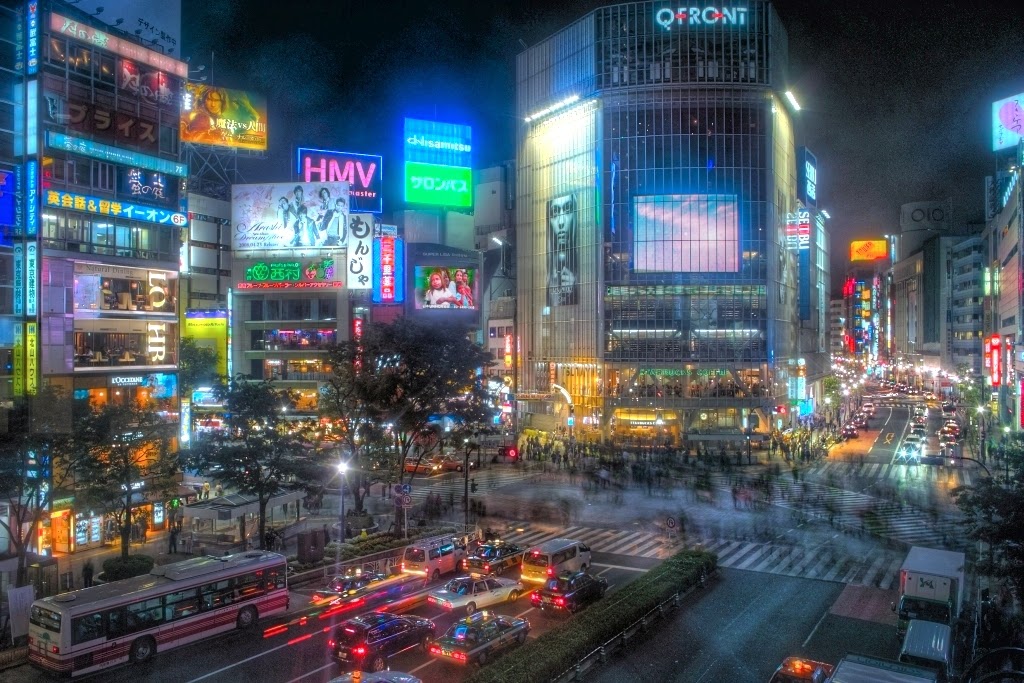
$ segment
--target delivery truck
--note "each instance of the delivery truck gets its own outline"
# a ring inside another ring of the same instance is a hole
[[[915,546],[911,548],[900,570],[899,599],[892,609],[898,614],[897,633],[901,637],[906,633],[908,622],[912,619],[929,621],[953,626],[962,610],[965,591],[965,557],[963,553]]]
[[[832,677],[828,679],[828,683],[937,683],[937,674],[926,669],[911,665],[855,654],[847,654],[837,665]]]

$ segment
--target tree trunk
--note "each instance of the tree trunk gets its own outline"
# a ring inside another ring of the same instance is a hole
[[[266,509],[269,502],[269,497],[265,497],[261,494],[259,497],[259,503],[258,526],[259,543],[258,547],[261,549],[266,550]],[[245,540],[243,537],[243,544]]]
[[[125,561],[129,557],[131,526],[131,500],[132,494],[131,485],[130,481],[127,486],[128,492],[125,500],[125,504],[122,518],[121,533],[121,556]]]

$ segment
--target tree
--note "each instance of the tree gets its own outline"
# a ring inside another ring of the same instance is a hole
[[[324,455],[309,424],[289,421],[286,417],[288,409],[293,406],[292,396],[286,391],[277,389],[268,381],[255,381],[240,375],[214,388],[214,394],[224,404],[225,418],[224,429],[206,435],[193,446],[188,458],[190,465],[202,473],[235,488],[239,493],[256,497],[258,504],[258,531],[260,548],[265,547],[266,513],[270,500],[284,490],[307,489],[324,474],[323,463]]]
[[[190,401],[195,388],[205,384],[215,384],[218,379],[217,367],[218,363],[218,351],[212,348],[198,345],[193,338],[183,337],[180,342],[179,351],[178,379],[180,395],[183,399]],[[189,413],[188,435],[193,433],[193,423],[192,412]]]
[[[118,525],[121,541],[121,557],[127,560],[131,541],[132,512],[145,498],[164,499],[172,495],[177,486],[178,456],[170,450],[177,427],[151,406],[127,403],[123,404],[108,404],[88,412],[75,421],[76,480],[78,497],[84,505],[113,516]]]
[[[350,457],[349,478],[357,512],[362,512],[368,489],[367,457],[372,453],[388,452],[399,473],[404,459],[416,448],[421,459],[442,446],[444,433],[440,427],[440,419],[449,420],[459,434],[479,427],[490,414],[480,371],[493,362],[490,353],[470,340],[468,330],[448,325],[438,326],[401,318],[392,324],[375,323],[364,326],[362,338],[337,345],[327,351],[332,373],[321,394],[319,404],[321,416],[330,420]]]
[[[1005,465],[1009,474],[1006,480],[989,477],[979,478],[973,485],[960,487],[954,490],[953,495],[958,506],[965,515],[968,534],[973,540],[986,542],[992,550],[978,559],[979,572],[1006,579],[1013,585],[1018,595],[1024,595],[1024,448],[1018,438],[1007,444],[1004,455],[1007,459]]]
[[[49,513],[47,501],[73,493],[74,472],[76,467],[72,445],[70,417],[70,400],[67,394],[51,387],[45,387],[37,397],[19,398],[8,414],[7,432],[0,434],[0,498],[9,510],[8,518],[0,517],[0,527],[5,531],[16,559],[15,584],[21,586],[28,584],[29,551],[38,535],[38,529]]]

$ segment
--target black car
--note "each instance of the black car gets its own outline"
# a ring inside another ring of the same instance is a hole
[[[513,544],[506,543],[499,541],[494,541],[479,546],[470,557],[463,559],[463,569],[473,574],[480,574],[487,575],[491,574],[500,575],[509,570],[513,570],[521,567],[525,549]]]
[[[417,646],[427,651],[435,632],[435,624],[430,620],[411,615],[398,615],[381,612],[369,612],[344,622],[337,626],[328,642],[332,656],[346,668],[373,671],[382,671],[387,667],[388,659],[399,653]]]
[[[544,587],[535,591],[531,595],[531,603],[542,610],[547,609],[563,610],[573,613],[590,603],[603,597],[608,587],[608,583],[604,578],[594,576],[581,571],[574,573],[564,573],[560,576],[548,579]]]
[[[431,656],[449,662],[460,664],[475,663],[482,666],[495,654],[511,646],[525,642],[530,628],[529,621],[523,618],[493,614],[493,612],[482,611],[455,622],[442,637],[430,644],[428,650]]]
[[[854,439],[858,437],[859,431],[856,425],[852,424],[847,424],[842,427],[841,436],[845,439]]]
[[[367,594],[383,584],[388,579],[385,575],[375,572],[361,572],[357,574],[340,575],[333,577],[326,586],[314,592],[311,600],[315,603],[356,597]]]

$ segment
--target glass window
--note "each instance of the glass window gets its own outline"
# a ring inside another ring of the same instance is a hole
[[[261,595],[265,592],[264,579],[265,581],[265,572],[261,569],[260,571],[252,572],[236,579],[236,586],[238,590],[240,599],[246,599]]]
[[[95,161],[92,166],[93,170],[93,175],[92,184],[94,189],[113,192],[115,185],[115,167],[111,164],[103,162]]]
[[[107,632],[108,638],[114,638],[122,636],[126,633],[125,612],[125,608],[117,608],[107,612]]]
[[[176,592],[165,596],[165,621],[169,621],[190,616],[198,612],[199,608],[199,601],[197,590],[193,588],[188,590]]]
[[[132,604],[126,607],[126,630],[130,633],[155,627],[163,623],[163,600],[158,597]]]
[[[72,645],[78,644],[104,637],[103,620],[103,612],[99,612],[79,617],[72,620]]]
[[[234,602],[234,592],[230,580],[226,579],[221,581],[204,585],[200,589],[202,610],[207,610],[214,609]]]
[[[318,300],[318,320],[337,320],[337,299],[333,297],[330,298],[322,298]]]
[[[33,605],[30,614],[30,621],[32,624],[54,633],[60,633],[61,617],[61,613],[41,607]]]
[[[284,308],[285,320],[304,320],[311,319],[311,303],[308,299],[304,300],[296,299],[288,299],[283,302]]]

